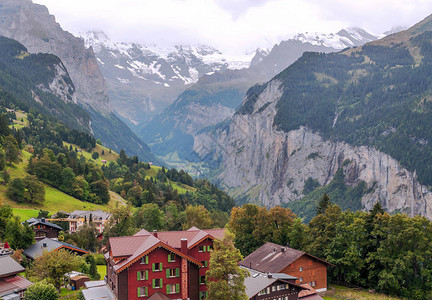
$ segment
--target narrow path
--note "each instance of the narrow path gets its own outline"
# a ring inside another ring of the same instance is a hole
[[[113,199],[118,201],[119,202],[123,205],[126,205],[126,201],[118,194],[112,191],[108,192],[110,193],[111,198],[113,198]]]

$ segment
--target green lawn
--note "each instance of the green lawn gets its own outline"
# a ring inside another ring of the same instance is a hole
[[[82,151],[83,152],[78,153],[78,157],[81,155],[85,157],[88,160],[92,160],[98,165],[103,165],[102,160],[106,160],[108,163],[111,162],[116,162],[119,156],[115,151],[111,150],[111,153],[109,153],[109,149],[105,147],[98,144],[96,144],[96,146],[92,151],[91,153],[81,149],[79,146],[65,142],[63,142],[64,145],[68,147],[69,147],[71,144],[74,149],[76,148]],[[99,154],[99,158],[95,160],[91,156],[93,152],[98,152]],[[104,155],[102,155],[102,150],[104,150]]]
[[[399,298],[382,294],[370,292],[364,289],[355,289],[337,285],[330,285],[328,290],[323,297],[326,300],[396,300],[402,298]]]
[[[13,208],[13,214],[20,217],[21,221],[25,221],[33,217],[37,218],[39,210],[33,209],[29,209]]]
[[[106,265],[97,265],[97,270],[100,276],[101,276],[101,280],[103,280],[103,279],[106,275]]]

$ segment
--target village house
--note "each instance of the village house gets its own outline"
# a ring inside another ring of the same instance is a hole
[[[32,260],[36,260],[37,259],[46,253],[63,249],[70,251],[79,255],[83,255],[89,253],[89,252],[85,250],[70,244],[49,238],[44,239],[39,241],[27,248],[23,253],[26,257]]]
[[[169,299],[189,299],[193,300],[204,299],[207,295],[207,283],[205,275],[209,265],[210,255],[213,250],[213,240],[223,238],[224,229],[201,230],[193,227],[186,231],[150,232],[142,230],[133,236],[117,237],[110,238],[108,244],[108,251],[105,255],[107,262],[107,275],[106,280],[108,285],[119,300],[134,299],[155,299],[162,295]]]
[[[332,264],[313,256],[305,252],[268,242],[262,246],[245,258],[240,264],[245,267],[266,273],[284,273],[298,278],[295,283],[300,285],[306,283],[312,287],[318,292],[323,292],[327,290],[327,267]]]
[[[249,271],[250,276],[245,278],[244,284],[246,289],[245,291],[249,299],[253,300],[270,299],[291,300],[295,300],[299,299],[299,293],[306,288],[296,284],[295,282],[297,278],[283,273],[265,273],[244,267],[240,267]]]
[[[92,211],[74,210],[69,216],[66,220],[69,224],[69,232],[72,233],[77,232],[78,229],[86,223],[93,223],[100,234],[103,233],[106,224],[111,216],[111,214],[107,212],[101,211],[103,210]]]
[[[24,299],[24,294],[27,288],[33,284],[33,283],[17,274],[24,272],[25,268],[23,267],[10,256],[0,256],[0,298],[3,300],[15,300]]]
[[[59,232],[63,230],[61,227],[55,224],[49,222],[45,220],[45,218],[38,219],[36,218],[32,218],[25,221],[28,225],[32,227],[35,234],[35,240],[38,241],[48,237],[48,238],[57,239],[58,237]]]

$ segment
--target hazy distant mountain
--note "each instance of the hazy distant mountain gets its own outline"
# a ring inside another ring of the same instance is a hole
[[[80,35],[88,48],[92,47],[97,57],[98,62],[107,83],[114,110],[123,117],[136,124],[146,120],[154,112],[158,112],[174,101],[177,96],[189,86],[197,82],[199,78],[206,74],[212,74],[217,71],[221,72],[228,69],[239,69],[248,67],[253,54],[236,57],[231,57],[223,54],[218,50],[207,45],[189,46],[181,45],[167,48],[163,48],[151,45],[142,45],[135,43],[120,43],[111,41],[109,37],[102,32],[88,32]]]
[[[346,29],[334,34],[298,34],[292,39],[280,42],[270,50],[258,49],[248,68],[239,70],[222,70],[210,75],[205,75],[194,85],[180,95],[176,101],[155,117],[137,133],[149,144],[155,154],[160,156],[172,163],[179,163],[179,167],[184,167],[181,162],[194,160],[193,147],[195,134],[207,127],[212,126],[232,116],[237,108],[241,103],[244,94],[249,87],[257,83],[267,81],[296,61],[305,52],[322,52],[326,53],[338,51],[349,46],[357,46],[363,43],[376,39],[376,37],[359,28]]]

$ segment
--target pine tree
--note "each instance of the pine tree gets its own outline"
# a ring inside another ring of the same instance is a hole
[[[321,214],[325,213],[326,210],[331,203],[330,200],[329,195],[328,197],[327,193],[324,193],[323,197],[320,200],[317,206],[316,214],[318,215]]]

